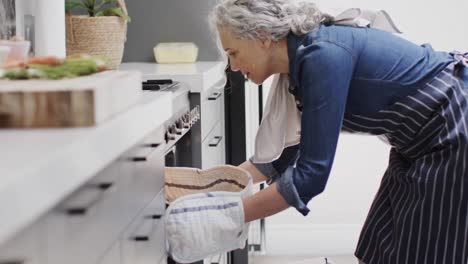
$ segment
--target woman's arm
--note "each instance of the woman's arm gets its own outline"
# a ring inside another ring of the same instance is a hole
[[[246,223],[252,221],[270,216],[282,211],[288,208],[289,206],[277,190],[276,183],[273,183],[268,187],[256,193],[252,196],[243,199],[244,213],[244,220]],[[269,179],[248,160],[238,166],[241,168],[247,170],[251,174],[254,183],[260,183]]]
[[[288,208],[289,206],[277,189],[277,184],[273,182],[273,184],[249,197],[243,199],[244,215],[244,219],[245,223],[270,216],[280,212]]]

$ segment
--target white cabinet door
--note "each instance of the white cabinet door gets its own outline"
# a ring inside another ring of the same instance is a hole
[[[124,155],[107,169],[69,197],[49,214],[48,224],[51,230],[49,240],[51,257],[49,264],[72,264],[95,263],[110,246],[113,242],[119,240],[123,231],[163,188],[165,179],[163,175],[164,163],[163,145],[156,148],[144,147],[136,147]],[[104,184],[104,190],[95,187]]]
[[[50,212],[46,217],[49,231],[47,237],[49,248],[49,264],[60,264],[64,263],[71,264],[96,263],[98,259],[110,246],[113,242],[118,240],[120,232],[131,220],[134,215],[126,215],[122,213],[122,208],[123,198],[121,194],[128,183],[125,173],[125,163],[121,161],[116,161],[103,170],[93,179],[71,195]]]
[[[104,255],[98,262],[97,264],[121,264],[121,246],[120,241],[117,241]]]
[[[212,167],[217,165],[221,165],[225,164],[225,145],[224,128],[221,122],[216,123],[214,128],[207,137],[202,143],[202,169],[208,169]]]
[[[213,88],[206,92],[201,94],[201,107],[200,111],[201,117],[201,131],[202,141],[205,140],[208,135],[215,126],[215,125],[220,119],[224,118],[224,110],[223,97],[224,99],[223,89]]]
[[[42,221],[38,221],[37,223],[27,228],[21,232],[15,237],[9,241],[0,248],[0,264],[47,264],[47,259],[45,238],[47,230],[44,227]]]
[[[165,248],[165,232],[164,228],[163,217],[165,210],[165,204],[164,191],[162,190],[134,221],[130,225],[123,235],[121,243],[122,243],[122,264],[153,264],[162,262],[166,259]]]

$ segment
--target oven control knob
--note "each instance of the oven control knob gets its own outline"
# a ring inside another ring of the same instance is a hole
[[[176,134],[172,132],[171,128],[170,128],[166,131],[165,136],[166,143],[171,140],[175,140],[176,136],[174,135]]]
[[[185,128],[190,128],[191,124],[190,125],[190,120],[187,114],[186,114],[182,117],[182,121],[183,123]]]
[[[164,134],[164,139],[167,144],[169,141],[169,136],[167,130]]]
[[[183,117],[182,115],[181,122],[181,123],[185,129],[191,128],[190,127],[190,123],[186,115],[184,115]]]
[[[193,123],[197,122],[197,118],[196,113],[194,108],[190,113],[192,123]]]
[[[171,126],[172,128],[172,130],[175,134],[180,135],[182,134],[182,129],[178,127],[177,122]]]
[[[192,113],[190,112],[189,111],[186,115],[186,119],[187,123],[191,124],[189,125],[192,126],[194,124],[192,116]]]
[[[180,119],[176,121],[176,125],[175,123],[177,129],[182,130],[184,127],[183,121],[184,120]]]

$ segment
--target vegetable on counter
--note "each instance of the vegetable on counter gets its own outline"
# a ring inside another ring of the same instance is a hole
[[[0,69],[0,79],[20,80],[31,79],[51,79],[55,80],[65,78],[72,78],[92,74],[106,70],[105,61],[99,58],[87,56],[82,56],[78,57],[69,57],[65,59],[61,59],[54,57],[40,57],[23,60],[11,60],[6,62]]]

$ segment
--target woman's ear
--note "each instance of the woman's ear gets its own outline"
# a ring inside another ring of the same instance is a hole
[[[263,39],[265,40],[260,40],[261,44],[263,48],[269,48],[271,45],[272,41],[269,39]]]
[[[257,33],[260,39],[260,41],[259,39],[262,48],[268,48],[270,47],[272,42],[271,39],[271,33],[264,30],[259,30],[261,29],[257,30]]]

